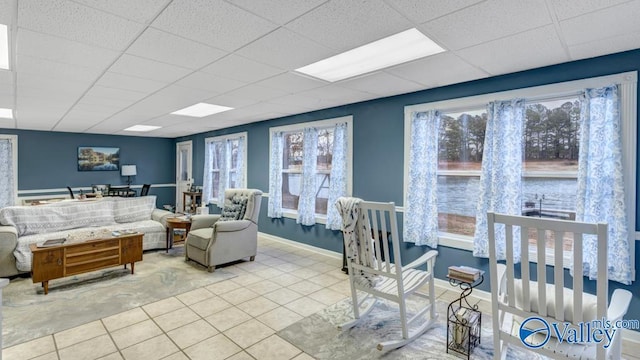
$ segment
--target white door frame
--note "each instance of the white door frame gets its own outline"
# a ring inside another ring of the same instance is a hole
[[[187,182],[193,184],[193,174],[192,170],[193,156],[193,143],[190,139],[189,141],[185,141],[176,143],[176,212],[184,211],[183,196],[183,191],[187,191],[186,186]],[[187,180],[182,180],[181,173],[180,174],[182,164],[181,160],[180,151],[182,149],[187,149],[188,152],[186,168],[187,172]]]

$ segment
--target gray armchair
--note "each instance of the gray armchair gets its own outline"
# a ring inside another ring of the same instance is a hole
[[[185,245],[185,260],[192,260],[207,267],[210,272],[214,271],[215,266],[249,257],[252,262],[255,258],[257,247],[257,226],[262,196],[262,191],[254,189],[227,189],[225,193],[225,202],[221,215],[196,215],[192,217],[192,224]]]

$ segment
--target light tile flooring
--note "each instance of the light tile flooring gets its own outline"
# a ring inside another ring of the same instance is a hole
[[[3,350],[3,360],[26,359],[51,360],[93,359],[114,360],[128,359],[207,360],[229,359],[234,360],[255,359],[259,360],[314,359],[278,336],[276,332],[349,296],[348,277],[340,271],[341,260],[270,240],[260,239],[255,262],[244,262],[223,268],[238,275],[237,277],[152,303],[70,329],[8,348]],[[450,301],[459,296],[455,291],[436,287],[438,299]],[[630,343],[624,345],[625,358],[637,359],[627,354],[640,354],[640,346]],[[480,300],[479,305],[482,312],[491,312],[490,303]]]

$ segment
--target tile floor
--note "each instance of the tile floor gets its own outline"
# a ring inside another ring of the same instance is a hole
[[[313,358],[278,336],[276,332],[349,296],[350,292],[347,276],[340,271],[341,259],[336,259],[285,244],[259,238],[258,254],[254,262],[245,262],[225,267],[226,271],[236,273],[237,277],[133,309],[48,336],[17,345],[3,350],[3,360],[71,360],[75,359],[86,360],[156,359],[177,360],[185,359],[200,360],[243,360],[247,359],[268,360],[304,360]],[[437,297],[444,300],[453,299],[458,295],[455,291],[436,287]],[[640,345],[629,343],[624,345],[625,358],[638,359],[627,354],[640,354]],[[480,300],[479,305],[482,312],[490,312],[490,303]]]

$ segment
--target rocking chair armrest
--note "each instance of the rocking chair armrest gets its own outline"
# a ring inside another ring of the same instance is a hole
[[[438,255],[438,251],[434,250],[431,250],[412,262],[402,267],[406,269],[409,268],[415,268],[428,262],[435,262],[435,257]],[[430,265],[433,266],[433,264]]]
[[[608,308],[607,315],[608,320],[613,321],[621,320],[627,312],[632,296],[631,292],[621,289],[616,289],[613,293],[610,303]]]

